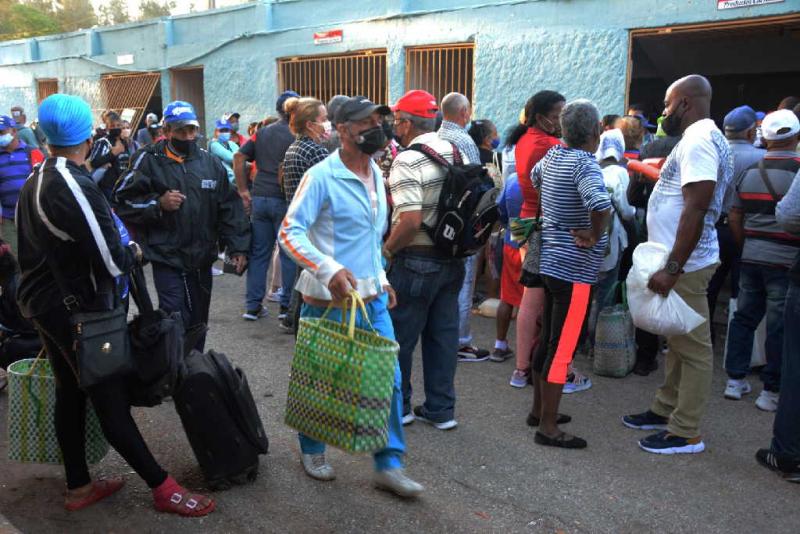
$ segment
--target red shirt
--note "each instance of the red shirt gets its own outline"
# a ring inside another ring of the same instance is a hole
[[[536,217],[538,194],[532,185],[530,174],[534,166],[553,146],[561,144],[559,139],[536,127],[529,127],[527,131],[518,142],[515,149],[515,163],[518,175],[518,180],[523,198],[523,202],[520,214],[521,218]]]

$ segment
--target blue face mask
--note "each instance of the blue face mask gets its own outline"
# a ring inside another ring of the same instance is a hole
[[[0,137],[0,147],[6,147],[11,144],[14,138],[13,134],[9,133],[6,134],[1,136]]]
[[[499,147],[500,143],[500,139],[498,137],[491,142],[491,146],[493,150],[495,150]]]
[[[231,133],[229,132],[220,132],[218,135],[218,140],[222,142],[227,142],[229,141],[231,137]]]

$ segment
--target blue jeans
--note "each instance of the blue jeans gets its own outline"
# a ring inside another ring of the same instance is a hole
[[[212,278],[209,267],[194,271],[184,272],[168,265],[154,262],[152,265],[153,279],[159,300],[159,308],[167,312],[179,312],[183,320],[185,331],[199,324],[208,324],[212,285]],[[194,347],[198,351],[203,352],[207,334],[203,333],[198,339]]]
[[[618,280],[619,268],[619,263],[617,266],[608,271],[599,273],[597,282],[593,288],[593,296],[590,308],[590,311],[587,323],[587,335],[591,347],[594,347],[596,327],[600,311],[604,308],[611,292]]]
[[[403,456],[406,450],[401,412],[402,407],[400,366],[396,364],[394,372],[394,384],[388,431],[388,442],[385,448],[374,453],[374,463],[376,471],[381,471],[403,467]],[[367,313],[374,328],[381,336],[391,339],[395,339],[392,322],[388,312],[387,305],[388,298],[385,293],[378,298],[366,304]],[[303,434],[298,434],[301,450],[305,454],[319,454],[324,453],[326,445]],[[300,317],[321,317],[326,308],[303,304]],[[370,329],[360,310],[357,315],[356,326],[363,329]],[[333,308],[327,317],[334,321],[340,321],[342,309]]]
[[[470,322],[473,304],[474,291],[476,280],[476,269],[478,254],[464,258],[464,281],[460,289],[458,296],[459,332],[459,347],[470,345],[473,338],[471,332]]]
[[[402,373],[403,413],[410,413],[412,390],[410,382],[413,354],[418,341],[422,337],[422,361],[424,378],[425,400],[422,409],[424,416],[435,422],[445,422],[454,418],[455,396],[454,380],[457,362],[459,317],[458,310],[458,295],[464,280],[464,261],[457,259],[444,259],[400,253],[393,262],[387,277],[397,294],[398,304],[390,312],[400,347],[399,360]]]
[[[784,337],[782,370],[781,379],[781,392],[774,422],[773,437],[771,447],[774,452],[787,454],[800,459],[800,327],[800,285],[796,282],[790,282],[786,298],[784,312]]]
[[[266,293],[266,287],[267,273],[276,239],[287,210],[287,204],[284,199],[272,197],[253,197],[251,212],[251,247],[247,273],[246,288],[246,310],[257,310],[262,303]],[[281,249],[280,257],[283,293],[280,306],[288,307],[294,280],[295,268],[294,262]]]
[[[765,314],[767,333],[765,347],[767,363],[761,372],[761,378],[767,391],[780,392],[781,369],[784,329],[784,309],[789,280],[787,270],[768,266],[742,262],[740,269],[740,284],[736,311],[730,323],[728,335],[728,348],[725,360],[725,369],[731,379],[743,379],[749,371],[753,345],[754,333]]]

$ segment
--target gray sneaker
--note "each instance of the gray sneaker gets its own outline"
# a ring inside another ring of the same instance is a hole
[[[374,480],[376,487],[393,493],[404,498],[413,498],[417,497],[424,491],[424,487],[407,476],[402,468],[397,468],[376,472]]]
[[[324,452],[321,454],[302,454],[302,465],[307,475],[317,480],[324,481],[335,480],[335,473],[331,465],[327,463]]]

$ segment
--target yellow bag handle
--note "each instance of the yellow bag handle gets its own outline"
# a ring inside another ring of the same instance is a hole
[[[43,347],[39,352],[33,363],[29,369],[25,374],[24,376],[31,376],[40,360],[42,359],[45,354],[45,348]]]
[[[368,315],[364,301],[358,292],[353,288],[349,293],[347,298],[340,303],[342,309],[341,322],[342,325],[347,324],[348,330],[348,337],[353,340],[355,336],[356,315],[359,308],[361,310],[363,318],[373,332],[378,334],[371,322]],[[325,319],[333,308],[335,303],[331,301],[320,319]],[[350,312],[350,318],[346,319],[348,309]]]

